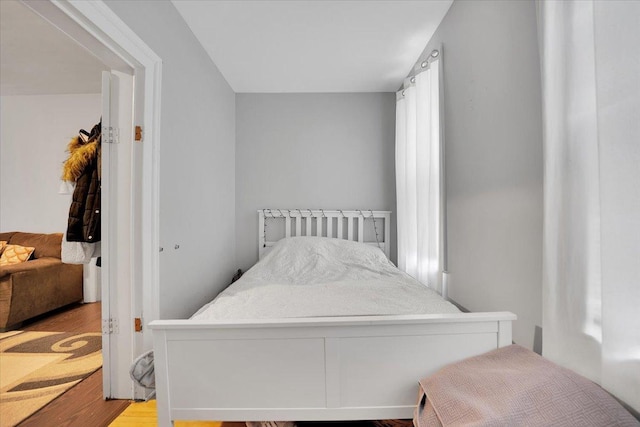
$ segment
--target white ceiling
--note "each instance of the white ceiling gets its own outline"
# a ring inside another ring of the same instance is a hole
[[[107,69],[98,59],[59,30],[16,0],[0,0],[0,95],[60,94],[101,93],[101,71]]]
[[[226,0],[218,1],[186,0],[171,0],[235,92],[263,93],[268,92],[372,92],[397,90],[442,20],[453,0],[389,1],[323,1],[257,0],[249,1]]]

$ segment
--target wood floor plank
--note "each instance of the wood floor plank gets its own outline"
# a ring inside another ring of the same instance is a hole
[[[131,402],[127,400],[113,400],[105,401],[102,397],[102,369],[100,369],[48,404],[21,423],[19,427],[64,427],[69,426],[88,427],[99,427],[108,426]],[[21,329],[27,331],[60,332],[83,333],[101,331],[101,303],[79,304],[67,307],[25,323]]]
[[[133,403],[108,427],[154,427],[158,425],[157,416],[156,403],[155,399],[147,402],[141,402]],[[246,427],[246,423],[236,422],[206,421],[192,421],[176,420],[174,423],[175,427]]]
[[[19,330],[32,331],[55,332],[69,332],[74,333],[97,332],[101,332],[101,302],[94,302],[96,303],[77,304],[62,308],[51,313],[37,318],[25,323]]]
[[[99,370],[44,407],[26,420],[19,424],[19,427],[67,427],[108,426],[131,402],[127,400],[110,400],[106,401],[102,399],[102,369]]]

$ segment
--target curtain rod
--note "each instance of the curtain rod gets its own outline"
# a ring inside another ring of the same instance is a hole
[[[423,69],[429,68],[428,67],[431,62],[439,57],[440,53],[438,49],[435,49],[430,52],[429,56],[420,63],[420,68]],[[415,76],[420,73],[416,73],[415,71],[411,71],[413,72],[409,74],[408,79],[411,83],[415,83]],[[405,85],[403,83],[403,87],[399,90],[405,91],[403,90],[406,89]]]

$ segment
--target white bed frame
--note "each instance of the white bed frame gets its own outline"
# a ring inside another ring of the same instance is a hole
[[[150,327],[153,331],[158,415],[159,426],[169,426],[176,420],[255,421],[354,420],[412,418],[420,380],[447,364],[512,343],[511,323],[517,317],[509,312],[419,315],[329,317],[199,322],[191,320],[163,320],[151,322]],[[354,218],[369,217],[370,211],[296,211],[267,209],[260,211],[259,242],[261,256],[274,242],[267,240],[264,225],[265,218],[284,217],[286,235],[311,235],[314,228],[317,236],[344,237],[342,222],[347,221],[346,237],[352,239],[357,228],[357,241],[365,237],[361,220],[354,226]],[[371,242],[389,254],[390,212],[372,212],[376,219],[384,222],[384,241]],[[304,217],[305,212],[315,220],[299,221],[296,214]],[[339,218],[338,220],[321,220],[318,228],[317,218]]]
[[[355,210],[343,210],[279,209],[262,209],[257,211],[259,220],[258,238],[259,258],[261,259],[280,238],[296,236],[315,236],[345,239],[379,247],[389,259],[391,250],[390,243],[390,223],[391,211]],[[284,221],[284,235],[272,240],[267,239],[266,226],[269,220],[279,220]],[[373,230],[369,230],[372,234],[371,240],[365,240],[365,223],[370,220]]]

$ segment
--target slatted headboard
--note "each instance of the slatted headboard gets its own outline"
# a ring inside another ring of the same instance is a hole
[[[301,236],[316,236],[345,239],[359,242],[379,247],[389,259],[390,253],[390,211],[352,210],[266,209],[258,210],[259,225],[258,230],[259,256],[260,260],[277,241],[284,237]]]

